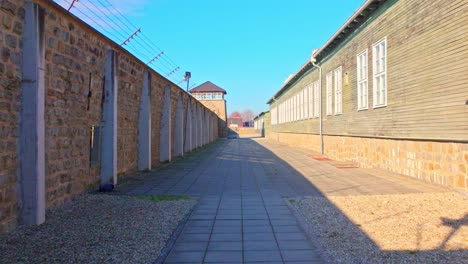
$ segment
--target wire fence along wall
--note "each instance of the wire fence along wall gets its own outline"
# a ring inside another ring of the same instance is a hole
[[[173,61],[160,47],[158,47],[152,39],[146,35],[144,29],[136,26],[117,8],[108,0],[53,0],[57,3],[117,43],[121,44],[121,46],[144,62],[150,67],[176,84],[180,86],[185,80],[185,72],[182,71],[180,66]],[[194,87],[197,84],[193,82],[190,88]]]

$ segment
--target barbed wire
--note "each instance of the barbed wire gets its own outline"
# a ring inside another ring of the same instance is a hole
[[[117,43],[125,43],[121,46],[144,62],[150,67],[159,73],[177,84],[184,82],[185,78],[184,74],[180,70],[181,67],[177,64],[150,38],[144,32],[144,30],[137,27],[120,11],[107,0],[83,0],[71,2],[73,0],[54,0],[68,4],[70,8],[73,2],[73,8],[70,9],[70,12],[74,13],[84,20],[88,20],[96,29]]]

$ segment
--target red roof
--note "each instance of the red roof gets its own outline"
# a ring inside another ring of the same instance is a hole
[[[223,89],[212,83],[208,81],[194,88],[189,91],[191,93],[196,93],[213,92],[220,92],[224,94],[227,94],[226,90]]]

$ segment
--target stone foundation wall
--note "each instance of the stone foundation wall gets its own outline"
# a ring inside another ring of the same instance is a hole
[[[445,186],[467,190],[468,186],[468,143],[462,143],[438,142],[426,141],[404,140],[371,138],[336,136],[324,136],[324,154],[331,159],[345,161],[352,161],[358,163],[361,167],[370,168],[379,168],[428,182]],[[269,137],[274,140],[293,146],[300,146],[311,150],[316,153],[320,153],[320,136],[311,134],[281,133],[271,132]]]

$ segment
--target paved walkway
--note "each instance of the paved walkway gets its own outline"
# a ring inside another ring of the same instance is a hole
[[[190,217],[166,260],[167,263],[323,263],[319,253],[302,230],[286,204],[284,197],[368,194],[380,194],[442,191],[438,188],[401,177],[391,177],[378,171],[359,169],[339,169],[336,163],[317,161],[311,158],[311,154],[305,150],[291,148],[266,139],[236,139],[223,141],[209,150],[178,161],[140,178],[132,184],[124,186],[123,192],[134,194],[152,194],[187,195],[199,198],[199,202]]]

